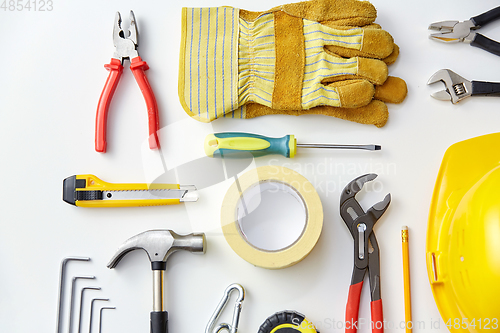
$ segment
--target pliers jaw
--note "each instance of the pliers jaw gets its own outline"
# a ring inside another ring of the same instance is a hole
[[[365,183],[373,180],[378,176],[375,174],[366,174],[351,181],[344,189],[341,195],[340,204],[341,216],[349,229],[351,230],[354,223],[357,218],[366,214],[359,204],[355,197],[362,189]],[[389,193],[382,201],[376,204],[367,211],[377,220],[384,214],[390,204],[391,198]]]
[[[448,69],[442,69],[433,74],[428,81],[428,85],[441,81],[445,84],[446,89],[431,94],[431,96],[439,100],[450,101],[454,104],[458,103],[459,101],[472,95],[472,82],[464,78],[452,71]]]
[[[456,21],[445,21],[432,23],[429,27],[430,30],[436,30],[440,32],[430,35],[430,38],[434,40],[446,43],[452,43],[463,42],[470,43],[470,45],[487,51],[493,54],[500,56],[500,43],[484,36],[476,31],[487,24],[500,18],[500,5],[482,14],[472,17],[468,20],[462,22]]]
[[[384,199],[371,207],[366,213],[372,215],[375,219],[376,220],[380,219],[387,209],[391,201],[391,195],[390,193],[386,195]]]
[[[355,219],[365,214],[364,211],[355,198],[356,194],[361,191],[365,183],[374,179],[378,176],[374,174],[369,174],[358,177],[353,180],[346,186],[342,192],[340,200],[340,212],[341,216],[350,231]]]
[[[462,42],[471,43],[474,39],[475,33],[471,31],[480,28],[471,20],[461,22],[457,21],[446,21],[436,22],[429,25],[428,30],[435,30],[440,32],[438,33],[430,34],[429,38],[438,41],[446,43],[453,43]]]
[[[378,176],[375,174],[368,174],[358,177],[350,182],[351,183],[347,184],[342,193],[340,201],[341,205],[347,201],[347,200],[355,198],[355,195],[361,191],[365,183],[366,183],[373,180]]]
[[[137,48],[138,48],[138,31],[135,18],[133,11],[130,11],[130,23],[128,31],[128,36],[125,36],[125,33],[121,26],[122,21],[121,16],[118,11],[115,16],[115,20],[113,30],[113,41],[115,49],[113,56],[114,58],[120,61],[123,66],[125,58],[130,60],[139,56]]]

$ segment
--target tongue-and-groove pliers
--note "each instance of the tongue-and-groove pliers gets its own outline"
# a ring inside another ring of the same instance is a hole
[[[149,128],[149,145],[151,149],[159,149],[159,141],[157,132],[159,129],[159,124],[158,109],[155,97],[148,80],[144,72],[149,69],[147,63],[140,58],[138,51],[138,29],[133,11],[130,11],[130,24],[127,37],[121,27],[121,16],[119,12],[116,13],[113,31],[114,53],[110,63],[103,66],[110,72],[99,100],[96,118],[95,149],[99,152],[106,152],[106,138],[107,116],[110,103],[118,83],[123,71],[123,64],[126,59],[130,59],[130,68],[138,84],[146,102],[147,108]]]
[[[369,276],[371,299],[371,320],[374,333],[382,333],[384,330],[384,323],[382,303],[380,287],[380,261],[378,244],[373,229],[374,225],[386,211],[391,201],[391,195],[387,194],[385,198],[380,202],[372,206],[366,213],[362,208],[354,196],[360,192],[366,182],[374,180],[377,176],[376,174],[368,174],[359,177],[350,182],[344,189],[341,195],[340,206],[340,213],[354,240],[354,266],[353,271],[346,309],[345,333],[357,333],[360,298],[364,276],[368,270]]]

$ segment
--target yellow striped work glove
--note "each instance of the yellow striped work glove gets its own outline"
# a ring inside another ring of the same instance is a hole
[[[387,65],[382,59],[394,59],[397,54],[392,38],[387,32],[372,24],[376,16],[375,8],[369,2],[352,0],[315,0],[280,6],[265,12],[250,12],[229,7],[207,8],[184,8],[182,16],[183,21],[179,81],[179,95],[182,104],[187,113],[197,120],[208,122],[220,117],[252,118],[257,114],[250,106],[256,104],[260,112],[294,114],[303,111],[310,114],[313,108],[355,108],[369,105],[375,93],[374,85],[383,85],[388,77]]]

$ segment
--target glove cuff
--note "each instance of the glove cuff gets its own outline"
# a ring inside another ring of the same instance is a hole
[[[238,93],[240,105],[253,102],[271,107],[274,85],[276,56],[275,51],[274,16],[272,13],[265,13],[251,20],[246,19],[240,12],[240,30],[238,58]]]
[[[238,93],[237,89],[238,75],[237,71],[238,65],[239,10],[231,7],[216,7],[212,8],[182,8],[182,32],[179,71],[179,97],[184,110],[192,117],[200,121],[209,122],[219,117],[223,117],[238,108]]]
[[[284,110],[296,110],[301,108],[305,58],[303,23],[301,18],[291,16],[280,11],[257,13],[240,11],[239,59],[238,76],[239,104],[256,103],[272,108]]]

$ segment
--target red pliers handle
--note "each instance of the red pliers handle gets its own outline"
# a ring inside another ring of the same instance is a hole
[[[103,90],[100,97],[97,110],[96,121],[95,149],[99,152],[106,152],[106,140],[107,118],[110,103],[115,91],[123,71],[123,67],[119,59],[112,58],[110,63],[104,66],[110,72],[107,79]],[[131,60],[130,68],[137,82],[144,97],[147,106],[149,130],[149,145],[151,149],[157,149],[160,147],[157,132],[159,129],[159,124],[158,109],[155,97],[145,73],[150,67],[140,57],[136,57]]]
[[[130,68],[139,86],[145,100],[147,108],[149,132],[149,136],[148,138],[150,149],[159,149],[160,145],[157,133],[159,129],[159,120],[157,103],[154,94],[147,78],[144,72],[150,68],[145,61],[143,61],[139,56],[132,59],[131,62]]]
[[[350,286],[349,291],[347,304],[346,309],[346,315],[345,322],[346,328],[345,333],[356,333],[359,326],[358,323],[359,314],[360,298],[363,282],[361,282]],[[371,324],[373,333],[384,333],[384,322],[382,301],[383,300],[379,299],[370,303],[371,307]]]

